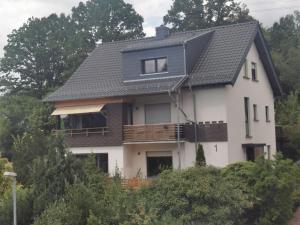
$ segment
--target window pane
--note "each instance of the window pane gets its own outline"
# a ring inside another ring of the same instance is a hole
[[[144,60],[144,69],[143,73],[155,73],[155,60]]]
[[[145,105],[145,123],[148,124],[155,124],[166,123],[170,123],[171,119],[171,113],[170,104],[168,103],[162,103],[158,104],[153,104]]]
[[[165,58],[160,58],[162,59],[157,59],[157,72],[166,72],[167,70],[167,59]]]

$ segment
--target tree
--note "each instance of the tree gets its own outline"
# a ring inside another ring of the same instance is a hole
[[[55,122],[54,119],[49,115],[52,111],[52,106],[49,104],[43,103],[35,98],[26,96],[20,96],[16,95],[14,96],[4,96],[0,97],[0,152],[6,155],[11,157],[11,155],[12,149],[14,138],[18,136],[22,136],[24,132],[32,132],[36,130],[43,133],[48,134],[54,126]]]
[[[271,50],[272,55],[276,68],[278,74],[284,90],[287,94],[300,88],[300,67],[299,63],[300,57],[300,12],[295,10],[294,14],[287,15],[284,17],[280,18],[279,22],[275,22],[272,27],[265,31],[268,43]]]
[[[143,19],[140,15],[136,13],[131,4],[126,3],[122,0],[91,0],[84,3],[80,3],[78,7],[74,7],[72,10],[72,20],[76,25],[76,29],[78,32],[79,38],[82,36],[86,38],[90,42],[94,44],[100,40],[103,42],[121,40],[132,38],[138,38],[144,36],[142,24],[143,23]]]
[[[197,149],[196,158],[196,165],[204,166],[206,165],[206,161],[203,147],[201,144],[199,144]]]
[[[53,14],[48,17],[40,18],[31,18],[21,27],[8,35],[8,43],[4,48],[4,56],[1,60],[0,65],[0,72],[3,72],[1,83],[2,91],[6,93],[23,93],[32,95],[41,98],[50,91],[62,85],[87,56],[89,52],[93,50],[99,40],[106,41],[112,41],[140,37],[144,35],[142,26],[143,18],[137,14],[130,4],[125,4],[123,0],[91,0],[84,3],[80,3],[78,7],[73,7],[71,16]]]
[[[249,11],[245,5],[241,5],[233,0],[210,0],[206,1],[200,0],[173,0],[173,4],[171,8],[168,12],[164,17],[164,23],[171,26],[173,30],[179,30],[179,31],[200,29],[214,26],[223,25],[239,22],[243,22],[248,21],[254,19],[249,15]]]

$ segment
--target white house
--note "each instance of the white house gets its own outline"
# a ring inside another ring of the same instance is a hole
[[[253,160],[260,155],[270,158],[276,153],[274,107],[274,98],[282,93],[274,67],[260,28],[257,22],[244,23],[186,32],[170,33],[167,27],[159,26],[155,37],[135,40],[110,42],[99,45],[62,87],[48,97],[45,101],[54,102],[56,108],[52,115],[58,118],[57,129],[66,131],[66,140],[72,153],[82,156],[93,153],[96,155],[97,165],[112,176],[117,168],[128,178],[139,176],[151,177],[157,175],[163,168],[170,167],[178,169],[192,167],[195,163],[197,144],[203,145],[207,164],[222,168],[231,163],[248,160]]]

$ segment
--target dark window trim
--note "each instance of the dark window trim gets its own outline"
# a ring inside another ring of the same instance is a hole
[[[244,106],[245,120],[245,124],[246,138],[251,138],[251,134],[250,119],[250,98],[248,97],[244,97]]]
[[[269,106],[265,106],[265,112],[266,122],[269,122],[267,123],[271,122],[270,119],[270,114],[269,109],[270,111]]]
[[[249,60],[245,59],[244,66],[244,74],[243,78],[245,79],[249,79],[247,80],[251,79],[249,78],[248,67],[248,61]]]
[[[162,56],[160,57],[156,57],[146,58],[141,60],[141,75],[152,75],[159,74],[168,73],[168,57],[166,56]],[[149,60],[154,60],[155,62],[155,72],[153,73],[146,73],[145,70],[145,62],[147,61],[151,61]],[[158,72],[158,60],[161,59],[165,59],[167,64],[167,66],[166,71]]]
[[[258,82],[257,75],[258,75],[257,72],[257,63],[255,62],[251,62],[251,73],[252,81],[254,81]],[[254,69],[253,67],[254,65]]]
[[[259,121],[258,116],[258,108],[257,104],[253,104],[253,119],[256,123],[257,122]]]

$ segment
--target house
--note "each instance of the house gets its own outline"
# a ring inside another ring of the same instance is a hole
[[[57,117],[57,129],[65,132],[66,140],[71,152],[81,157],[94,153],[98,164],[103,171],[114,174],[117,167],[126,178],[138,176],[149,177],[157,175],[162,169],[170,167],[180,169],[195,165],[196,151],[200,143],[203,147],[207,164],[220,167],[240,161],[253,160],[261,154],[270,159],[276,153],[274,107],[274,98],[281,95],[282,91],[260,27],[256,21],[193,31],[171,33],[166,26],[156,27],[156,36],[137,40],[119,41],[100,44],[96,48],[63,86],[47,97],[46,101],[53,102],[56,110],[51,114]]]

